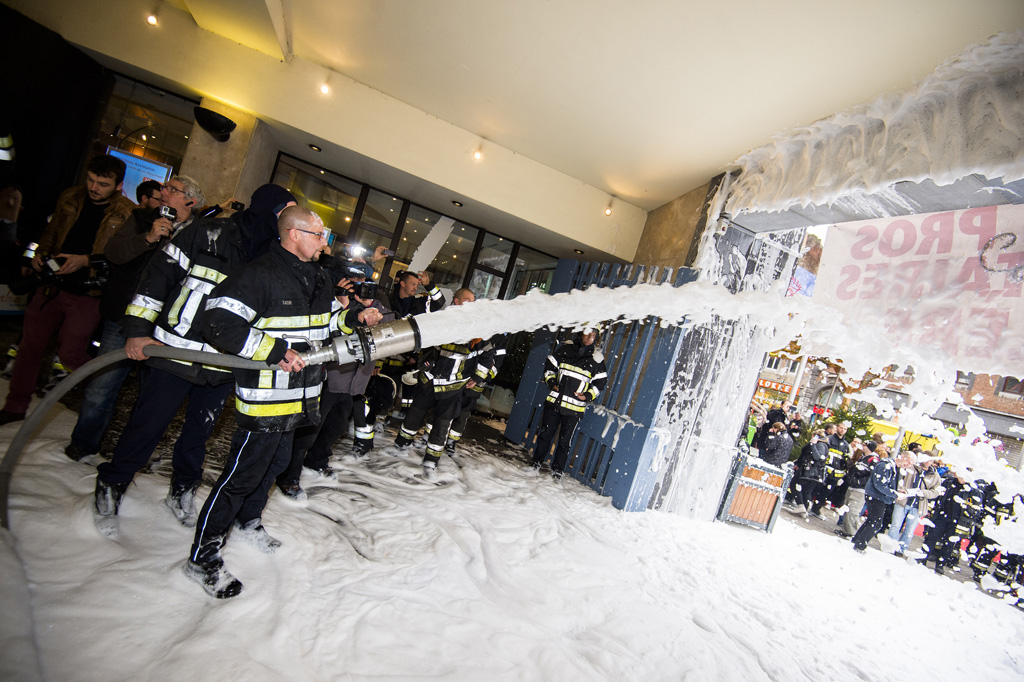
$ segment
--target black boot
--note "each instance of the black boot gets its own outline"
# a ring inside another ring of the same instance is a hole
[[[186,561],[183,568],[184,574],[190,579],[200,584],[207,593],[218,599],[227,599],[238,595],[241,591],[243,586],[241,582],[230,573],[225,567],[222,560],[218,559],[208,562],[195,562],[191,560]]]
[[[121,501],[130,483],[108,484],[97,477],[94,499],[94,520],[99,531],[107,537],[115,537],[119,530],[117,516]]]
[[[197,515],[195,508],[195,496],[200,482],[196,481],[188,485],[184,485],[178,480],[177,476],[172,474],[170,486],[164,503],[172,512],[177,520],[186,527],[191,528],[195,526]]]

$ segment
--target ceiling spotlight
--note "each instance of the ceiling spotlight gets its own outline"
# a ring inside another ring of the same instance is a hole
[[[155,14],[149,14],[146,19],[147,23],[151,26],[155,26],[158,24],[158,20]]]
[[[320,147],[314,144],[311,143],[307,146],[309,146],[309,148],[316,152],[321,152],[322,150]]]
[[[605,216],[611,216],[613,212],[612,205],[615,197],[610,197],[609,202],[604,210]]]
[[[574,252],[579,255],[583,255],[584,252],[582,250],[578,249],[574,249]]]
[[[460,208],[463,207],[463,203],[459,201],[455,200],[452,200],[451,203],[455,206]]]
[[[325,83],[320,86],[320,92],[324,95],[326,95],[330,93],[330,89],[329,84]]]
[[[473,156],[474,160],[479,161],[483,159],[483,143],[481,142],[477,149],[473,152]]]

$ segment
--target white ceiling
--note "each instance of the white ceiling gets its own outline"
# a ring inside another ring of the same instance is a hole
[[[1024,26],[1024,1],[992,0],[968,3],[961,0],[863,0],[853,3],[818,0],[699,2],[684,0],[331,0],[181,0],[202,27],[287,60],[290,53],[329,68],[447,122],[649,211],[708,181],[744,153],[769,141],[770,136],[907,87],[972,42]]]

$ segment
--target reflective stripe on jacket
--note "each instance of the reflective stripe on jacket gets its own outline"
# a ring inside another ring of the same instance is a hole
[[[546,398],[546,402],[561,408],[575,412],[583,412],[587,404],[595,400],[607,384],[607,370],[601,354],[595,352],[594,346],[582,346],[572,342],[568,342],[558,347],[547,359],[544,380],[549,386],[553,380],[555,385]],[[576,394],[583,394],[583,399],[579,398]]]

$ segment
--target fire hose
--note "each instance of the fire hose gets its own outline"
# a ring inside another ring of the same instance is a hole
[[[352,335],[333,337],[324,346],[300,354],[306,365],[364,363],[402,353],[417,352],[421,349],[419,329],[413,316],[368,328],[360,327]],[[8,504],[10,484],[14,469],[26,444],[35,434],[41,422],[59,400],[73,388],[93,374],[117,363],[130,361],[124,349],[99,356],[77,369],[52,389],[27,417],[8,448],[0,465],[0,527],[9,528]],[[215,352],[199,351],[152,344],[142,350],[147,357],[159,357],[238,369],[264,370],[273,369],[267,363]]]

